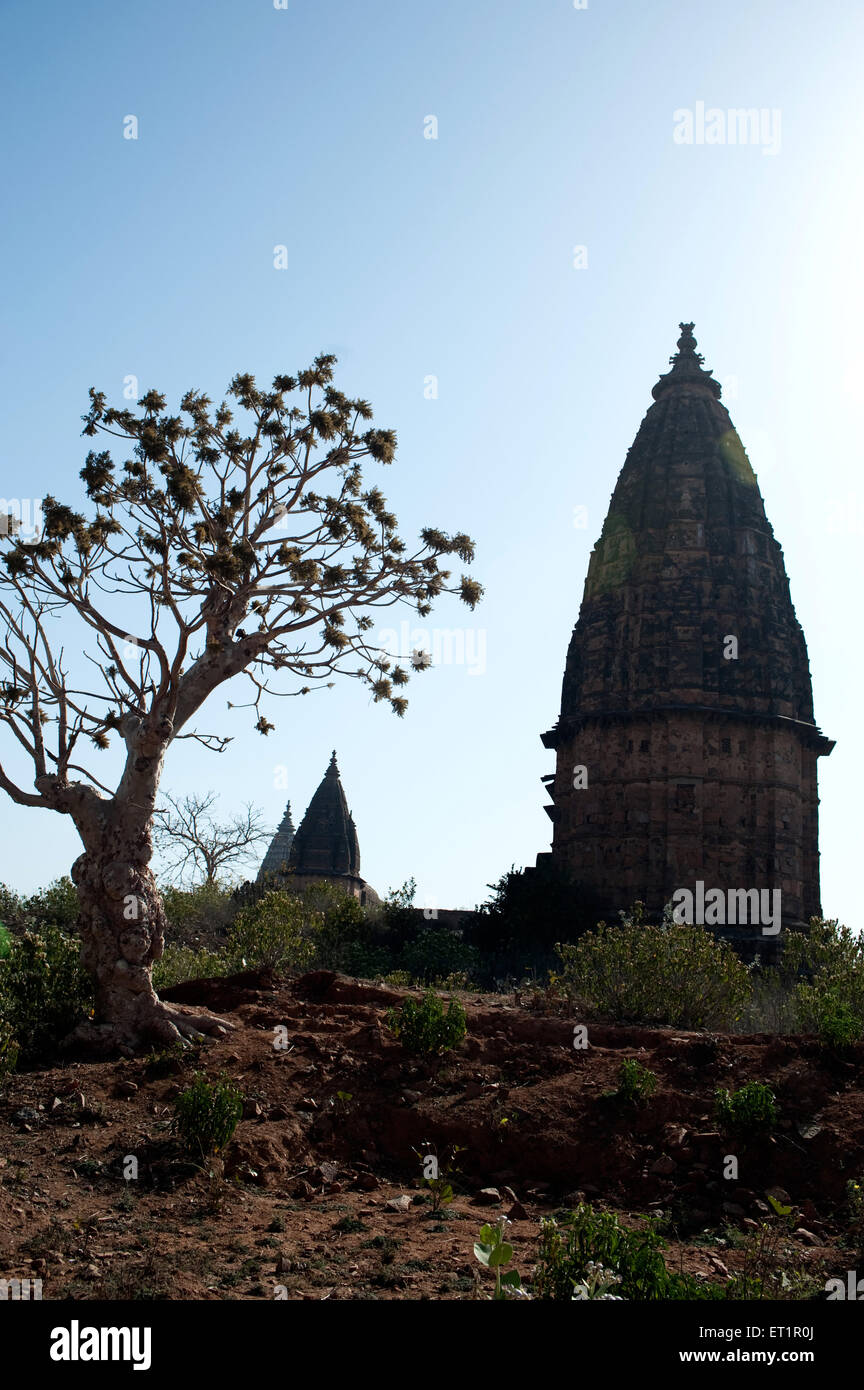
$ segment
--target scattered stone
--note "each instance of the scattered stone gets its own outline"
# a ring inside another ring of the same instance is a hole
[[[729,1270],[722,1260],[717,1256],[710,1253],[707,1257],[714,1270],[725,1278],[729,1278]]]
[[[775,1186],[765,1190],[766,1197],[771,1198],[780,1203],[789,1205],[791,1202],[791,1198],[788,1192],[783,1187]]]
[[[793,1234],[810,1246],[817,1246],[822,1243],[821,1239],[815,1233],[804,1227],[800,1227],[795,1230]]]
[[[268,1119],[271,1121],[283,1121],[289,1119],[289,1114],[285,1107],[281,1105],[272,1106],[268,1113]]]
[[[404,1103],[411,1104],[416,1103],[422,1099],[422,1093],[412,1089],[405,1089],[402,1093],[402,1099]]]
[[[257,1118],[263,1114],[263,1109],[259,1102],[250,1098],[246,1098],[243,1103],[242,1119],[247,1120]]]
[[[745,1217],[741,1223],[745,1229],[755,1231],[759,1229],[759,1225],[753,1218]]]
[[[375,1175],[371,1173],[362,1172],[357,1175],[357,1185],[364,1191],[372,1191],[379,1187],[379,1181]]]
[[[480,1190],[474,1197],[474,1203],[478,1205],[496,1205],[501,1203],[501,1195],[498,1189],[493,1187],[488,1187]]]
[[[512,1203],[518,1203],[519,1200],[514,1190],[509,1185],[504,1185],[502,1188],[503,1195]]]
[[[321,1185],[333,1183],[337,1177],[340,1171],[340,1165],[331,1161],[323,1161],[310,1173],[310,1180],[314,1183]]]
[[[318,1108],[317,1102],[311,1097],[302,1097],[296,1104],[297,1109],[305,1111],[316,1111]]]
[[[648,1167],[651,1174],[668,1176],[676,1171],[677,1165],[673,1159],[668,1154],[662,1154]]]
[[[722,1207],[723,1212],[730,1216],[737,1218],[744,1218],[746,1214],[745,1208],[739,1204],[734,1202],[723,1202]]]
[[[685,1147],[687,1142],[688,1132],[683,1126],[672,1124],[666,1126],[665,1133],[666,1143],[669,1148],[673,1150],[677,1150]]]
[[[525,1220],[529,1219],[528,1214],[524,1207],[520,1202],[516,1201],[509,1209],[506,1214],[508,1220],[512,1222]]]
[[[388,1199],[385,1203],[385,1207],[390,1210],[400,1213],[406,1212],[410,1209],[412,1204],[411,1199],[407,1194],[402,1194],[396,1198]]]
[[[122,1080],[117,1083],[115,1090],[118,1095],[124,1097],[130,1097],[136,1094],[139,1088],[137,1084],[128,1080]]]
[[[798,1130],[800,1137],[807,1141],[811,1140],[818,1136],[822,1131],[823,1126],[816,1124],[806,1124],[800,1126]]]

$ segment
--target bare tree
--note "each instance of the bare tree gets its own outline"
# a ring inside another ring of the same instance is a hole
[[[272,832],[262,821],[262,812],[248,803],[241,812],[225,821],[216,821],[210,812],[218,798],[216,792],[211,790],[204,794],[191,794],[179,799],[164,793],[165,806],[157,809],[154,815],[153,836],[154,847],[162,853],[166,870],[190,885],[200,876],[205,884],[214,884],[226,870],[251,861],[255,856],[256,847],[271,838]]]
[[[72,817],[85,849],[70,871],[79,895],[82,959],[96,981],[96,1019],[81,1035],[107,1046],[135,1047],[220,1030],[220,1021],[159,1000],[151,984],[152,963],[163,954],[165,915],[151,867],[153,814],[167,749],[182,737],[221,751],[230,739],[192,723],[212,692],[241,673],[251,682],[251,708],[260,734],[273,729],[261,706],[264,695],[301,696],[338,673],[355,678],[401,715],[409,672],[374,643],[372,611],[404,602],[424,617],[441,592],[457,593],[472,609],[483,591],[475,580],[439,567],[441,557],[474,558],[471,538],[426,527],[410,552],[377,485],[363,489],[362,464],[392,462],[396,445],[394,432],[369,426],[371,408],[332,387],[334,357],[322,356],[295,377],[277,376],[270,391],[259,390],[252,375],[236,375],[227,391],[243,415],[193,389],[182,398],[179,415],[167,413],[165,398],[151,389],[132,410],[107,408],[104,394],[91,389],[83,434],[114,436],[132,456],[116,466],[109,451],[89,452],[81,475],[89,503],[88,516],[46,496],[37,538],[25,542],[9,517],[0,544],[0,723],[6,726],[17,761],[0,763],[0,786],[18,805],[47,808]],[[32,790],[15,778],[18,764],[32,764]],[[88,745],[101,752],[107,770],[96,772]]]

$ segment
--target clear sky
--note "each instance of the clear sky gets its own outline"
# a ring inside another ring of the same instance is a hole
[[[406,535],[428,523],[473,534],[486,599],[473,613],[449,599],[423,624],[454,657],[413,680],[403,722],[354,683],[267,710],[278,729],[265,740],[217,693],[205,723],[235,738],[221,757],[185,743],[171,750],[164,786],[176,794],[215,787],[226,815],[251,799],[276,826],[288,795],[299,818],[335,749],[359,833],[364,875],[381,893],[415,875],[420,903],[471,907],[509,866],[530,864],[552,839],[540,778],[554,767],[538,736],[556,721],[564,659],[588,563],[619,470],[677,338],[679,320],[691,320],[759,479],[809,645],[817,721],[838,746],[820,765],[823,909],[856,927],[862,751],[861,561],[864,533],[860,416],[864,392],[861,268],[864,10],[853,0],[728,0],[724,5],[555,0],[284,0],[149,0],[148,4],[4,2],[0,10],[0,116],[3,307],[0,436],[0,496],[80,498],[81,418],[91,384],[120,406],[128,375],[176,400],[192,385],[217,398],[235,372],[292,373],[322,350],[338,354],[337,386],[374,404],[376,423],[398,430],[399,453],[383,484]],[[68,869],[80,846],[63,817],[0,803],[0,878],[28,891]],[[758,108],[766,120],[748,144],[699,140],[698,109]],[[274,268],[274,246],[286,246],[288,269]]]

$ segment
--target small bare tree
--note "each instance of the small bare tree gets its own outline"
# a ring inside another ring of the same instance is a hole
[[[242,415],[192,389],[176,414],[166,412],[166,398],[151,389],[132,410],[108,408],[104,394],[91,389],[84,435],[113,435],[130,456],[117,466],[108,450],[89,453],[81,473],[89,505],[87,516],[50,496],[43,501],[41,526],[34,540],[23,539],[10,516],[0,531],[0,717],[20,763],[33,765],[32,790],[15,779],[10,762],[0,763],[0,786],[18,805],[47,808],[72,817],[85,849],[70,871],[79,895],[82,959],[96,981],[96,1019],[82,1034],[92,1042],[128,1048],[220,1030],[220,1021],[159,1000],[152,987],[151,968],[163,951],[165,915],[151,867],[153,814],[167,749],[182,737],[221,751],[229,740],[224,734],[202,732],[192,723],[213,691],[243,673],[251,683],[255,727],[264,735],[273,728],[260,705],[265,694],[302,695],[339,673],[359,680],[401,715],[409,672],[374,643],[372,610],[404,602],[423,616],[442,592],[457,593],[473,609],[482,588],[466,574],[453,582],[440,557],[474,558],[471,538],[425,528],[418,548],[409,551],[378,487],[363,486],[362,464],[392,462],[397,444],[393,431],[367,426],[372,411],[366,401],[350,399],[332,385],[334,357],[321,355],[307,371],[274,378],[271,390],[259,390],[252,375],[237,375],[227,391]],[[88,743],[107,764],[98,774],[84,754]]]
[[[179,799],[164,793],[165,805],[155,811],[153,831],[154,847],[161,852],[166,871],[178,876],[182,884],[192,886],[197,881],[214,885],[225,871],[254,860],[257,846],[271,838],[272,832],[263,822],[262,812],[248,803],[241,812],[223,821],[217,821],[211,813],[218,794],[212,790],[202,794],[191,794]]]

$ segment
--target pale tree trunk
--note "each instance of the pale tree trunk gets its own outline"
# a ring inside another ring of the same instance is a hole
[[[155,738],[141,719],[126,734],[131,759],[115,796],[111,800],[95,797],[76,807],[73,816],[86,849],[70,870],[80,903],[78,930],[82,943],[82,963],[95,980],[95,1020],[76,1029],[72,1040],[93,1045],[106,1052],[135,1050],[152,1043],[170,1044],[202,1037],[205,1033],[225,1033],[232,1026],[206,1011],[196,1012],[158,1000],[152,984],[152,965],[163,953],[166,920],[161,898],[149,866],[152,850],[150,827],[166,743],[163,731]]]

